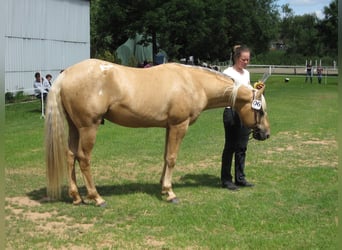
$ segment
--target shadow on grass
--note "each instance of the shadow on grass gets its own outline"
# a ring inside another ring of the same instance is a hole
[[[97,190],[102,197],[106,197],[116,195],[126,195],[136,193],[144,193],[155,197],[160,200],[163,200],[161,193],[161,185],[158,183],[123,183],[125,184],[111,185],[96,185]],[[219,187],[220,180],[218,176],[216,176],[205,174],[188,174],[181,177],[179,182],[172,185],[174,189],[177,193],[177,189],[184,188],[196,187],[200,187],[205,186],[214,188]],[[46,197],[46,187],[37,189],[27,193],[27,196],[32,200],[38,201],[39,203],[53,202]],[[61,201],[67,203],[72,203],[72,199],[68,195],[68,189],[65,185],[63,188]],[[86,196],[86,189],[84,185],[78,188],[81,196]],[[59,200],[54,202],[60,202]]]

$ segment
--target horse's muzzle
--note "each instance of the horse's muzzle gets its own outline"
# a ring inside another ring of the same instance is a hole
[[[256,129],[253,129],[253,138],[257,140],[262,141],[268,139],[270,136],[270,132],[268,131],[262,130],[258,128],[254,128]]]

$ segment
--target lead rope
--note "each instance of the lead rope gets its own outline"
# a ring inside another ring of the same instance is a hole
[[[249,140],[253,139],[253,135],[255,131],[254,130],[256,127],[258,123],[257,118],[257,112],[256,110],[252,108],[254,112],[255,125],[253,129],[250,130],[249,135],[249,139]],[[257,92],[253,90],[253,96],[252,103],[255,99],[255,92]],[[251,135],[252,133],[252,136],[250,136]]]
[[[44,104],[44,85],[43,87],[44,82],[43,78],[41,74],[41,70],[40,73],[40,75],[41,89],[40,88],[41,94],[41,114],[40,119],[45,119]]]

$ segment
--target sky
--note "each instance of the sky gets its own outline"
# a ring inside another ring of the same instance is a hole
[[[289,7],[293,10],[295,15],[299,15],[316,13],[317,17],[321,19],[324,18],[323,10],[326,5],[328,7],[332,0],[278,0],[278,5],[281,6],[285,4],[289,4]],[[281,7],[280,9],[280,14],[281,12]]]

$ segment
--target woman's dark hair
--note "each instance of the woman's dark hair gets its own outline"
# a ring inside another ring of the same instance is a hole
[[[242,52],[250,52],[250,50],[247,46],[243,45],[235,45],[233,48],[232,54],[233,56],[232,55],[233,64],[235,64],[235,63],[239,57],[240,57]]]

